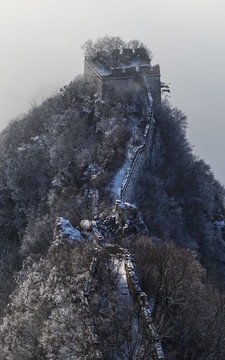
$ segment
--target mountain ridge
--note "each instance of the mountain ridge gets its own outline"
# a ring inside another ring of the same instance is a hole
[[[85,75],[78,77],[53,97],[34,107],[23,118],[14,120],[0,135],[0,157],[1,177],[0,246],[1,258],[0,279],[3,290],[0,299],[1,317],[0,334],[1,352],[5,359],[96,359],[95,339],[85,335],[90,332],[90,320],[98,340],[103,359],[149,359],[152,355],[147,352],[153,339],[139,331],[137,343],[133,334],[134,319],[139,316],[134,303],[122,314],[117,297],[118,291],[118,268],[107,249],[111,245],[128,249],[134,259],[136,276],[151,305],[152,320],[167,359],[223,359],[225,354],[224,333],[224,283],[225,237],[223,226],[219,229],[215,222],[222,222],[225,216],[223,186],[216,181],[208,165],[194,156],[186,135],[187,120],[183,113],[177,108],[172,108],[166,99],[152,109],[151,91],[143,79],[133,86],[102,97],[97,94],[97,84]],[[135,176],[130,176],[131,190],[130,195],[120,197],[124,183],[114,208],[115,194],[114,179],[125,163],[128,167],[127,175],[136,168]],[[89,50],[103,49],[99,60],[109,61],[112,48],[125,46],[120,38],[106,37],[94,43],[88,42]],[[56,220],[60,217],[66,219],[81,234],[78,241],[57,241]],[[94,271],[89,312],[83,307],[85,287],[92,261],[96,256],[96,246],[99,250]],[[141,160],[137,154],[149,140]],[[140,50],[140,42],[130,42]]]

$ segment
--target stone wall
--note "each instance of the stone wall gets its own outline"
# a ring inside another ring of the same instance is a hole
[[[97,90],[103,98],[112,93],[119,94],[125,91],[133,91],[137,84],[143,86],[143,76],[145,76],[148,84],[149,84],[154,101],[155,107],[161,104],[161,90],[160,73],[160,69],[159,65],[152,66],[149,64],[141,64],[136,66],[132,66],[113,68],[107,73],[102,73],[89,62],[85,59],[84,66],[84,75],[90,78],[95,82],[97,86]]]
[[[100,84],[101,82],[101,94],[105,94],[113,89],[117,94],[123,91],[134,91],[135,88],[141,87],[145,91],[148,105],[145,132],[140,146],[136,148],[131,156],[123,182],[118,192],[117,201],[131,203],[131,204],[136,202],[137,190],[137,182],[139,175],[145,167],[146,163],[150,162],[154,131],[154,124],[155,122],[153,116],[154,111],[153,108],[153,98],[155,103],[154,95],[152,99],[152,93],[156,94],[159,103],[161,100],[161,96],[160,98],[161,91],[159,78],[160,74],[159,66],[152,67],[149,65],[140,65],[138,69],[134,67],[127,68],[124,70],[120,68],[116,69],[112,69],[112,73],[101,77],[96,70],[88,63],[85,63],[86,69],[86,75],[91,76]],[[154,79],[152,87],[150,78]]]
[[[121,77],[115,78],[111,77],[103,78],[102,85],[102,91],[101,89],[103,99],[107,97],[108,95],[111,96],[115,96],[113,95],[119,96],[121,93],[121,95],[125,93],[132,93],[136,89],[141,87],[139,86],[143,86],[141,79],[137,77],[127,77],[123,76],[125,77]]]
[[[136,203],[137,189],[137,181],[141,172],[142,172],[146,165],[146,163],[150,161],[151,157],[152,143],[153,143],[154,127],[155,122],[153,116],[153,103],[152,99],[149,85],[146,79],[144,79],[146,90],[148,105],[145,133],[144,134],[141,145],[134,150],[128,165],[126,173],[122,184],[118,192],[117,200],[121,202]]]
[[[146,133],[145,131],[146,136],[144,138],[145,142],[142,146],[138,147],[132,159],[132,163],[131,163],[130,168],[128,168],[129,172],[127,178],[124,182],[121,189],[121,202],[136,203],[136,197],[138,196],[137,187],[137,181],[140,174],[146,166],[146,163],[150,161],[153,136],[154,128],[154,119],[152,119],[151,124],[146,127]]]
[[[130,294],[130,298],[137,307],[138,311],[137,315],[137,319],[143,335],[150,342],[151,350],[151,360],[159,360],[164,359],[164,355],[160,339],[155,328],[154,324],[152,320],[151,311],[146,293],[141,290],[132,257],[128,250],[121,247],[117,245],[113,245],[109,244],[104,246],[103,248],[116,259],[121,262],[122,261],[124,268],[124,274],[126,278],[126,282],[129,290],[126,296]],[[95,249],[94,255],[89,269],[89,275],[86,280],[84,291],[84,295],[85,303],[88,310],[89,302],[89,298],[91,294],[92,288],[92,283],[93,277],[97,270],[99,252],[101,251],[101,247]],[[95,351],[97,359],[102,359],[102,355],[100,350],[98,338],[94,332],[94,327],[90,325],[90,329],[91,339],[95,347]],[[122,300],[124,303],[124,299],[119,299]]]
[[[153,349],[151,354],[152,360],[157,360],[164,359],[164,353],[161,344],[160,339],[157,333],[154,325],[152,319],[151,312],[148,300],[146,293],[142,292],[138,281],[130,254],[127,252],[125,264],[125,268],[127,281],[131,295],[135,304],[137,305],[140,319],[139,323],[141,324],[142,330],[147,339],[151,339]]]
[[[154,107],[156,108],[161,105],[161,88],[160,73],[160,69],[159,65],[156,65],[150,68],[150,74],[146,74],[146,72],[145,71],[144,75],[146,78],[147,83],[149,84],[151,93],[154,100]],[[141,66],[140,69],[141,71]]]

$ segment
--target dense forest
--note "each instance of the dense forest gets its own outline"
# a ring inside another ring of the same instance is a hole
[[[83,220],[105,219],[113,213],[114,202],[113,185],[114,178],[126,159],[127,147],[136,146],[143,131],[146,106],[144,92],[139,89],[110,97],[103,100],[96,92],[95,84],[85,76],[78,76],[55,95],[47,99],[39,106],[33,106],[28,113],[12,121],[0,135],[0,307],[0,348],[1,358],[10,360],[47,359],[96,359],[95,344],[87,334],[90,330],[90,318],[97,334],[103,359],[150,359],[151,339],[146,339],[142,333],[133,334],[133,322],[136,315],[135,304],[127,306],[126,311],[121,311],[117,296],[118,277],[116,267],[106,249],[102,249],[98,258],[98,265],[94,276],[95,292],[88,312],[83,305],[83,290],[95,249],[92,233],[81,225]],[[154,138],[151,160],[139,175],[136,189],[139,199],[136,205],[140,210],[150,236],[142,235],[135,231],[131,234],[121,231],[116,234],[113,241],[131,252],[134,259],[141,288],[145,291],[152,308],[152,318],[164,350],[166,359],[221,360],[225,358],[225,300],[224,293],[225,263],[225,236],[223,225],[225,214],[224,201],[225,189],[214,177],[209,165],[194,155],[186,136],[187,120],[182,111],[171,106],[166,97],[154,113],[155,121]],[[127,44],[119,38],[105,37],[95,42],[89,41],[83,46],[84,52],[103,65],[113,60],[109,55],[113,48],[131,47],[136,48],[144,45],[138,41],[132,41]],[[73,227],[80,230],[84,241],[60,242],[57,236],[56,225],[59,217],[67,219]],[[94,206],[94,196],[98,193],[98,211]]]

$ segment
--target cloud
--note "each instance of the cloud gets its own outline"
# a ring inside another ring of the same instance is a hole
[[[34,100],[39,102],[73,79],[78,74],[83,71],[83,61],[80,46],[89,38],[95,39],[106,34],[118,35],[126,40],[137,38],[143,41],[152,51],[154,55],[154,62],[160,63],[162,76],[162,80],[171,84],[172,95],[171,102],[181,108],[188,116],[190,141],[196,145],[196,152],[212,164],[212,168],[222,182],[225,177],[225,171],[221,154],[223,147],[223,138],[216,134],[224,132],[223,113],[223,100],[225,96],[224,84],[225,78],[223,67],[225,62],[225,24],[223,20],[225,5],[223,0],[141,0],[133,2],[127,0],[110,2],[101,0],[86,0],[79,2],[72,0],[8,0],[1,3],[0,22],[0,35],[1,57],[0,76],[1,80],[0,89],[0,101],[1,129],[5,126],[8,120],[28,110],[30,102]]]

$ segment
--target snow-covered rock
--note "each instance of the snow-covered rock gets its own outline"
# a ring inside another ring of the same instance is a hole
[[[217,228],[219,230],[221,230],[223,227],[224,229],[225,223],[224,221],[216,221],[213,223]]]
[[[85,241],[80,231],[74,228],[68,220],[66,220],[62,217],[60,217],[57,223],[57,229],[61,238],[70,242],[76,241],[81,242]]]

